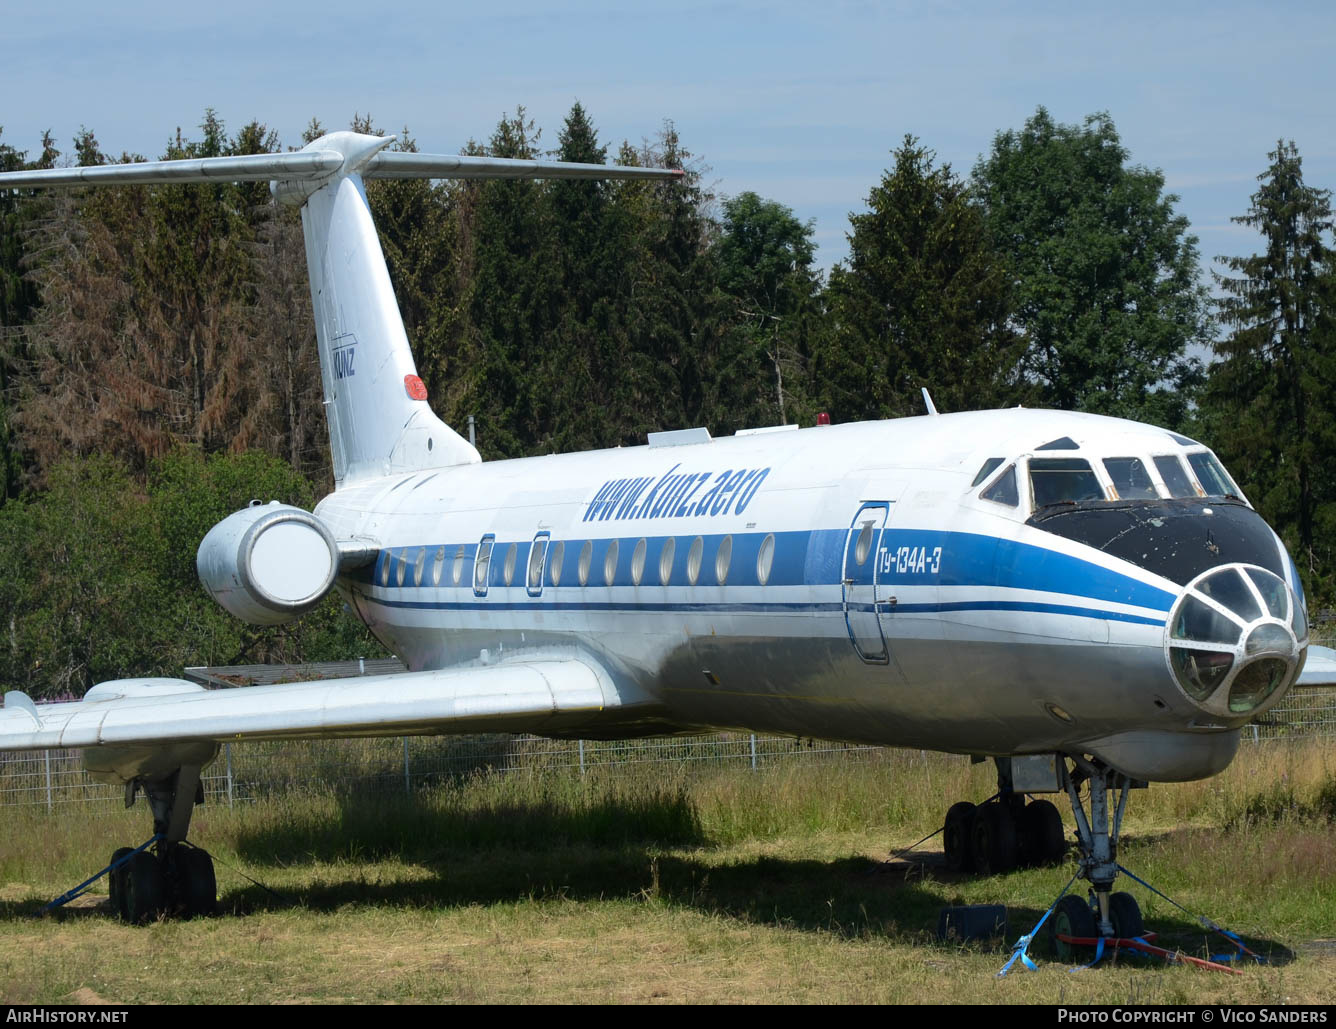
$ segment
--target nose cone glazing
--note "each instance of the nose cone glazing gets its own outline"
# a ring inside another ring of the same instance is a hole
[[[1300,674],[1308,641],[1307,620],[1301,603],[1282,579],[1260,566],[1231,563],[1208,570],[1191,581],[1177,601],[1166,626],[1166,654],[1171,672],[1180,688],[1194,703],[1213,714],[1231,718],[1255,712],[1271,699],[1278,699]]]

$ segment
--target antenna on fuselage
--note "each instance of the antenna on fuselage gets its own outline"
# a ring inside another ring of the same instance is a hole
[[[926,387],[921,387],[922,394],[928,414],[934,416],[938,415],[939,413]]]

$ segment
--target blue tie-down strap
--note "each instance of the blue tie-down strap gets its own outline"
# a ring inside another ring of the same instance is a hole
[[[1012,955],[1002,969],[997,973],[997,977],[1004,977],[1008,972],[1019,958],[1029,971],[1037,971],[1037,965],[1028,954],[1028,946],[1032,943],[1049,916],[1051,915],[1062,898],[1068,891],[1079,875],[1079,871],[1064,887],[1050,907],[1035,925],[1031,932],[1019,938],[1014,946]]]
[[[1266,958],[1250,950],[1238,935],[1220,926],[1207,917],[1196,914],[1174,900],[1121,865],[1117,865],[1119,871],[1145,887],[1194,919],[1204,927],[1221,935],[1233,942],[1237,950],[1233,953],[1218,955],[1212,955],[1211,960],[1218,962],[1230,962],[1245,956],[1250,957],[1259,963],[1265,963]]]
[[[1102,935],[1097,935],[1096,940],[1094,959],[1086,965],[1073,967],[1068,969],[1069,972],[1075,972],[1092,968],[1096,966],[1101,960],[1103,956],[1105,947],[1105,937]]]
[[[116,860],[87,880],[48,903],[33,916],[39,917],[56,908],[63,906],[79,896],[87,892],[93,883],[126,863],[135,855],[157,842],[162,838],[160,834],[156,834],[143,844]]]

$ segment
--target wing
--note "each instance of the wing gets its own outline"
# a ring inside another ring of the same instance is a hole
[[[642,695],[628,695],[628,687],[617,687],[606,670],[585,659],[515,661],[499,665],[215,690],[179,679],[127,679],[98,684],[79,702],[37,705],[21,692],[7,692],[0,714],[0,751],[57,748],[133,747],[242,739],[396,735],[423,733],[526,732],[555,735],[610,721],[639,720],[653,707]]]
[[[1336,650],[1322,646],[1310,645],[1307,649],[1307,655],[1301,675],[1295,684],[1295,688],[1336,686]]]

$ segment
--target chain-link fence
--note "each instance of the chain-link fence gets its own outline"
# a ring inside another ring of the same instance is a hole
[[[757,768],[779,761],[856,759],[880,749],[787,737],[738,733],[721,733],[697,736],[615,741],[563,741],[530,736],[495,735],[304,741],[256,741],[225,745],[203,779],[209,802],[232,805],[275,793],[314,788],[367,791],[412,791],[476,773],[555,770],[586,771],[594,767],[649,762],[682,765],[712,763]],[[49,808],[74,803],[112,803],[124,800],[122,790],[93,782],[82,769],[78,750],[0,754],[0,805],[44,805]],[[1247,727],[1243,737],[1257,743],[1299,736],[1336,738],[1336,688],[1295,691],[1260,724]]]

